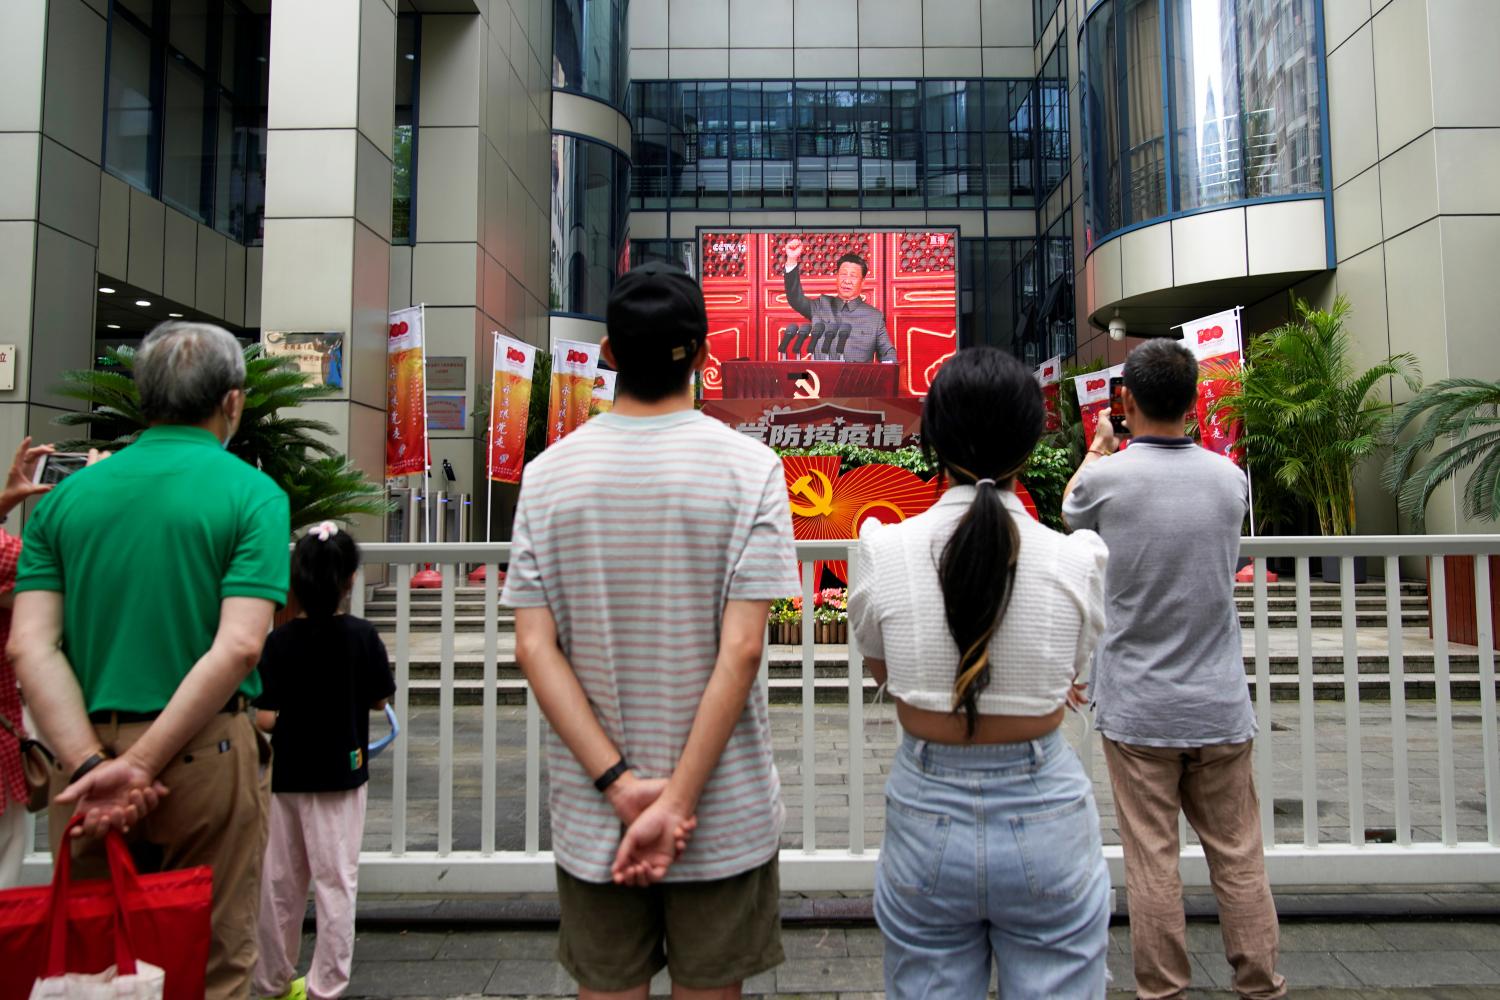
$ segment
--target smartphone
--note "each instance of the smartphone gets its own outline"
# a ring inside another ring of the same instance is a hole
[[[1124,392],[1124,377],[1116,376],[1110,379],[1110,419],[1115,435],[1121,437],[1129,436],[1129,431],[1125,421]]]
[[[41,457],[38,461],[33,479],[36,484],[57,484],[70,475],[88,464],[88,455],[84,453],[52,453]]]

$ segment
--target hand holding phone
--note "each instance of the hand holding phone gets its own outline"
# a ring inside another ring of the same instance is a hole
[[[38,485],[56,485],[74,472],[90,464],[90,456],[85,453],[65,453],[55,452],[44,455],[37,463],[32,482]]]
[[[1117,437],[1128,437],[1130,432],[1126,422],[1126,414],[1124,402],[1124,377],[1116,376],[1110,379],[1110,410],[1109,415],[1111,426]]]

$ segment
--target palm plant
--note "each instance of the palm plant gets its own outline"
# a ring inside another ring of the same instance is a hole
[[[1463,493],[1465,516],[1476,519],[1500,520],[1500,382],[1454,377],[1427,387],[1398,410],[1393,429],[1398,437],[1422,420],[1414,435],[1396,448],[1385,469],[1384,484],[1398,498],[1399,508],[1421,528],[1434,490],[1466,468],[1477,465]],[[1441,438],[1449,444],[1419,468],[1415,468],[1421,456],[1434,447]]]
[[[1351,307],[1341,295],[1327,311],[1313,308],[1305,301],[1292,298],[1296,318],[1252,340],[1245,367],[1226,378],[1234,387],[1215,406],[1214,412],[1240,423],[1244,431],[1236,446],[1269,472],[1276,483],[1311,506],[1324,535],[1354,534],[1356,524],[1354,477],[1359,466],[1389,443],[1389,406],[1375,394],[1382,380],[1399,377],[1415,391],[1420,385],[1416,360],[1409,354],[1391,356],[1362,372],[1357,372],[1344,322]]]
[[[347,521],[356,515],[382,516],[391,509],[381,486],[370,481],[326,440],[335,430],[325,422],[285,415],[281,412],[337,393],[336,389],[316,383],[311,376],[298,370],[290,359],[266,356],[258,344],[246,348],[246,400],[240,426],[228,450],[266,473],[289,495],[292,530],[325,520]],[[136,354],[132,347],[106,349],[107,370],[77,370],[64,372],[57,394],[87,404],[88,411],[67,413],[56,418],[60,425],[89,428],[90,438],[63,444],[65,450],[118,450],[131,444],[149,424],[141,409],[138,390],[131,374]]]

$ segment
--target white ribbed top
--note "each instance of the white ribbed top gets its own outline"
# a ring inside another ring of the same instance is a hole
[[[980,714],[1045,716],[1062,704],[1075,675],[1084,678],[1105,623],[1104,574],[1108,552],[1101,538],[1091,530],[1062,535],[1031,519],[1014,492],[1002,491],[1003,502],[1018,526],[1020,550],[1007,611],[990,644],[991,680],[977,702]],[[937,567],[943,549],[975,495],[974,486],[960,486],[950,489],[931,510],[896,525],[867,524],[861,533],[860,553],[849,599],[850,626],[863,654],[886,661],[889,693],[913,707],[942,712],[953,710],[953,690],[960,654],[947,626]]]

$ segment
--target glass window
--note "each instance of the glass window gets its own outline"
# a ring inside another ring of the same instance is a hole
[[[202,76],[175,58],[168,63],[163,138],[162,200],[200,221],[207,221],[203,207],[212,200],[205,197],[204,186],[205,165],[211,162],[205,154],[205,136],[211,134],[205,99],[206,89]]]
[[[629,168],[628,160],[608,145],[566,135],[554,135],[552,153],[554,178],[551,251],[551,309],[602,317],[618,269],[628,260],[627,236]]]
[[[1314,0],[1103,0],[1091,13],[1082,35],[1085,48],[1081,85],[1084,147],[1084,233],[1091,244],[1126,225],[1161,217],[1170,211],[1199,209],[1265,197],[1318,193],[1324,190],[1319,92],[1320,54],[1317,48]],[[1164,36],[1170,38],[1171,61],[1165,66],[1173,113],[1168,154],[1161,96]],[[1167,162],[1171,156],[1173,204],[1167,204]]]
[[[420,21],[415,15],[399,15],[398,19],[395,67],[395,107],[393,145],[392,191],[392,244],[408,244],[415,241],[414,207],[417,133],[417,94],[420,48]]]
[[[559,89],[581,93],[596,97],[621,109],[625,107],[628,84],[628,64],[625,54],[629,52],[624,0],[558,0],[553,5],[553,85]]]
[[[138,187],[149,190],[154,169],[154,116],[152,106],[152,51],[150,41],[146,35],[122,19],[117,19],[112,27],[106,119],[106,166],[112,172]]]
[[[250,13],[236,0],[113,0],[110,8],[109,75],[106,101],[104,167],[120,178],[244,243],[260,240],[263,208],[269,17]]]
[[[173,48],[198,67],[205,67],[208,62],[209,0],[169,0],[169,40]]]

